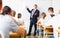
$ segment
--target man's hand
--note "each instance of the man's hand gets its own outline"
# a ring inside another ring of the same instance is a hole
[[[37,15],[37,13],[33,14],[36,15]]]
[[[26,6],[26,10],[28,7],[29,6]]]

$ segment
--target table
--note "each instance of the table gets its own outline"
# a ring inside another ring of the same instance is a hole
[[[53,27],[51,26],[44,26],[44,32],[47,34],[53,34]]]

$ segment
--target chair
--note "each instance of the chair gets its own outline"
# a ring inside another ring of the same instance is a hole
[[[46,26],[44,30],[45,32],[45,34],[53,34],[53,27],[51,26]]]
[[[26,38],[26,30],[25,29],[21,27],[19,32],[19,36],[22,37]]]
[[[53,27],[51,26],[47,26],[45,27],[44,28],[44,33],[46,38],[51,38],[47,35],[51,35],[52,34],[53,36]]]
[[[26,31],[24,25],[24,23],[20,23],[19,25],[20,29],[20,35],[19,33],[20,37],[22,37],[26,38]]]
[[[25,28],[21,25],[18,26],[20,27],[19,34],[17,33],[10,33],[10,38],[19,38],[23,37],[26,38],[26,32]]]
[[[19,38],[23,37],[26,38],[26,30],[24,28],[20,28],[19,34],[17,33],[10,32],[10,34],[9,32],[10,38]]]
[[[58,34],[58,38],[60,38],[60,28],[57,30]]]

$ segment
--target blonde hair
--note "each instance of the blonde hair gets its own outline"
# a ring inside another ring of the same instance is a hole
[[[42,11],[41,15],[45,14],[44,15],[43,19],[44,18],[46,17],[46,13],[44,12],[43,12]]]

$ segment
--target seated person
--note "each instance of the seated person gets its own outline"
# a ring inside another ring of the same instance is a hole
[[[15,17],[16,15],[16,13],[13,9],[11,13],[12,14],[10,14],[12,18],[15,22],[18,26],[17,18]]]
[[[22,15],[21,13],[18,13],[18,19],[17,19],[19,26],[22,25],[23,27],[24,23],[24,22],[22,18],[21,19]]]
[[[58,37],[58,33],[60,30],[60,14],[57,15],[53,18],[49,20],[49,22],[50,24],[48,25],[52,25],[53,29],[54,38],[59,38],[60,38],[60,37]]]
[[[17,25],[11,17],[10,15],[11,13],[11,8],[7,6],[5,6],[2,11],[2,14],[0,14],[0,22],[1,20],[0,25],[0,32],[2,32],[4,37],[5,38],[9,38],[9,33],[10,31],[15,32],[19,34],[20,34],[20,27],[17,26]]]
[[[24,26],[24,20],[22,18],[22,14],[20,13],[19,12],[17,18],[18,26],[19,26],[21,30],[20,33],[21,35],[25,35],[26,34],[26,30]],[[23,29],[23,30],[22,31],[22,29]]]
[[[55,17],[54,10],[54,8],[53,7],[49,7],[48,9],[48,13],[45,19],[45,21],[44,25],[48,25],[48,27],[50,23],[48,21],[54,17]]]
[[[38,21],[37,23],[38,27],[38,28],[42,33],[43,31],[43,27],[44,23],[43,25],[44,21],[44,20],[46,16],[47,15],[43,12],[41,15],[41,17]]]

